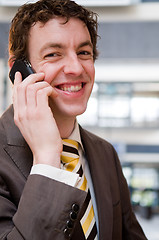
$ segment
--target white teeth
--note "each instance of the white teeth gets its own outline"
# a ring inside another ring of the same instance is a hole
[[[82,89],[82,84],[74,86],[73,85],[68,87],[66,86],[60,88],[61,90],[71,92],[77,92]]]

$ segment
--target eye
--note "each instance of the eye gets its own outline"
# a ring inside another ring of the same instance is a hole
[[[93,54],[92,51],[84,50],[80,51],[79,51],[78,55],[80,59],[84,60],[88,60],[93,58]]]
[[[80,55],[91,55],[91,52],[87,51],[81,51],[77,54]]]
[[[52,52],[45,54],[44,58],[47,62],[48,61],[54,62],[60,60],[62,56],[62,54],[58,52]]]
[[[46,57],[43,58],[49,58],[59,56],[59,55],[60,54],[56,53],[52,52],[54,53],[50,53],[44,56]]]

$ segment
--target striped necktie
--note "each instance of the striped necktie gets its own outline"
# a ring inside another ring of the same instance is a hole
[[[97,240],[97,232],[93,207],[89,189],[88,190],[88,186],[87,181],[82,169],[82,166],[79,160],[78,146],[78,142],[75,141],[70,139],[63,139],[63,151],[61,156],[62,166],[63,169],[71,172],[78,173],[81,178],[77,185],[77,189],[78,187],[79,189],[87,192],[87,196],[85,201],[84,204],[82,215],[80,222],[86,239],[91,240]]]

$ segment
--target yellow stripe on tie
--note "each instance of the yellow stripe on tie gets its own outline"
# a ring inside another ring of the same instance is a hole
[[[75,141],[70,139],[63,139],[63,141],[72,145],[75,146],[76,149],[78,149],[78,142]]]
[[[61,157],[61,161],[64,163],[69,163],[73,161],[77,161],[76,162],[77,165],[78,160],[78,158],[75,158],[62,155]],[[76,159],[77,159],[77,160],[76,160]]]
[[[78,158],[77,160],[74,160],[72,164],[72,162],[66,166],[66,170],[72,172],[75,168],[78,162]]]
[[[94,217],[94,212],[93,207],[92,205],[89,213],[85,221],[82,226],[84,233],[85,235],[88,230],[90,226],[90,224],[92,221]]]
[[[85,191],[87,187],[87,181],[85,175],[84,178],[82,185],[80,186],[80,190],[81,190]]]

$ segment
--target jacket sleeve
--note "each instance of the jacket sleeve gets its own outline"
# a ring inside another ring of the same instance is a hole
[[[18,208],[7,198],[7,191],[5,191],[5,186],[1,180],[0,187],[0,214],[1,212],[0,221],[0,240],[22,240],[26,239],[30,240],[32,239],[36,240],[45,239],[53,239],[62,240],[71,235],[76,224],[76,219],[78,219],[78,215],[87,193],[59,182],[39,175],[30,175],[27,180],[19,203]],[[68,223],[71,219],[71,214],[74,213],[75,220],[73,226],[69,227]],[[79,211],[75,210],[74,206],[79,207]]]

